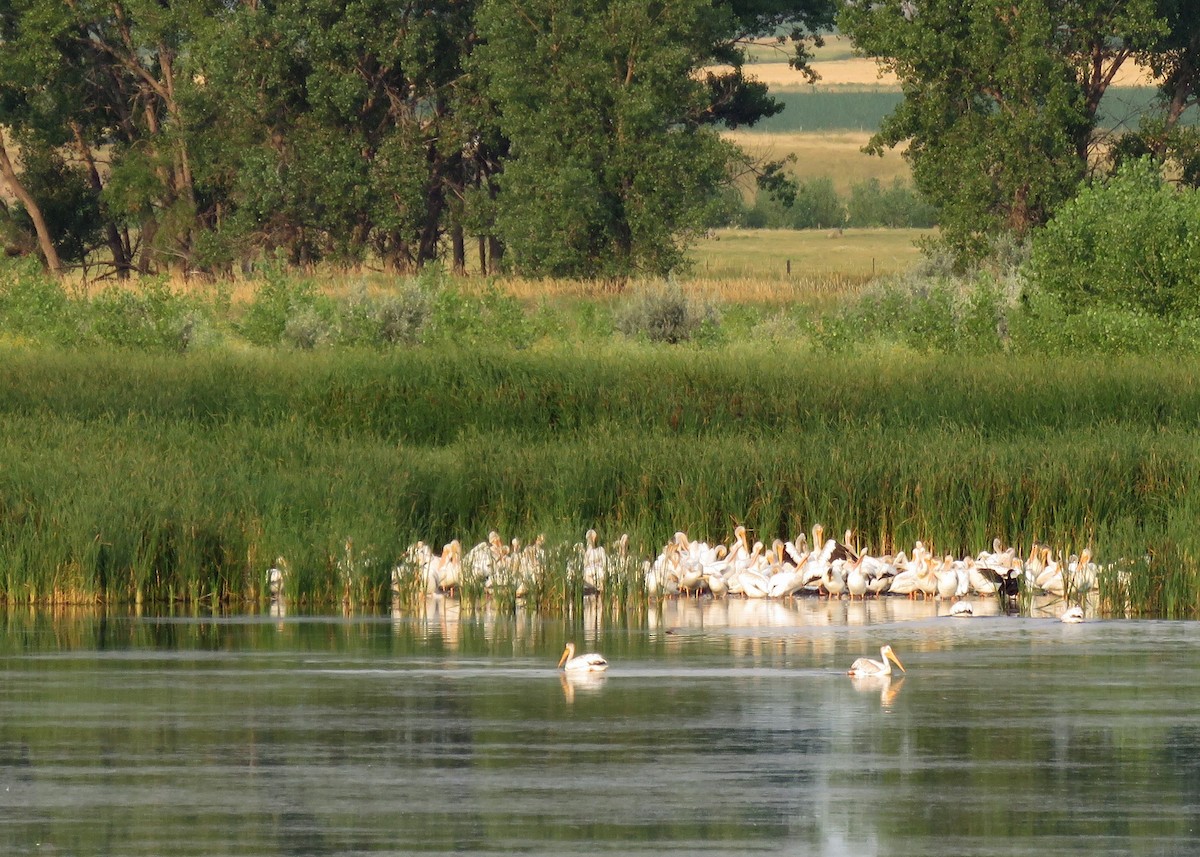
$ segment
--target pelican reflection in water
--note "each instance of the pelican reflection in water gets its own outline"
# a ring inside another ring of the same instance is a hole
[[[583,695],[598,693],[603,686],[607,679],[607,674],[603,672],[591,671],[575,671],[571,672],[561,671],[559,675],[566,704],[572,704],[575,700],[575,696],[577,692]]]
[[[891,674],[881,674],[877,675],[851,675],[851,684],[858,693],[879,693],[881,706],[885,711],[891,709],[902,687],[905,680],[904,676],[895,677]]]

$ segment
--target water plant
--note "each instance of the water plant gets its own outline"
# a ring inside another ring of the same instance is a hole
[[[883,553],[922,539],[938,553],[971,554],[998,536],[1025,552],[1034,540],[1075,549],[1091,545],[1099,563],[1132,562],[1127,575],[1101,574],[1100,591],[1115,608],[1190,616],[1200,604],[1199,544],[1189,525],[1200,506],[1200,463],[1192,431],[1200,416],[1200,376],[1190,360],[998,359],[824,355],[803,350],[680,352],[667,346],[593,347],[581,350],[237,352],[218,350],[175,356],[7,349],[0,365],[0,586],[7,601],[234,601],[264,598],[264,574],[279,555],[291,565],[290,595],[306,603],[388,603],[395,587],[400,600],[417,602],[425,590],[402,558],[412,542],[473,544],[494,529],[527,545],[544,533],[548,574],[534,587],[522,576],[492,588],[511,610],[518,599],[555,611],[573,611],[584,591],[572,546],[593,526],[608,545],[628,533],[627,562],[610,568],[603,597],[625,605],[645,602],[641,565],[679,528],[709,541],[726,540],[736,523],[748,524],[756,538],[790,537],[819,520],[836,530],[851,526],[872,550]],[[478,603],[487,593],[464,586],[458,597]]]

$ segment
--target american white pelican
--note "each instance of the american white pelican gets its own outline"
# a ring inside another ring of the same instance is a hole
[[[282,597],[286,581],[287,561],[283,556],[277,557],[275,565],[269,569],[267,573],[268,589],[271,599],[276,600]]]
[[[1070,608],[1062,615],[1061,622],[1066,623],[1080,623],[1084,621],[1084,612],[1081,606],[1075,606]]]
[[[934,571],[935,587],[934,595],[939,600],[950,600],[955,597],[960,585],[960,578],[952,556],[947,555]]]
[[[848,565],[845,578],[846,588],[851,600],[855,598],[864,599],[868,588],[868,579],[863,567],[864,555]]]
[[[968,618],[973,617],[973,607],[969,601],[958,601],[950,608],[949,615],[953,617]]]
[[[883,645],[880,650],[881,657],[879,661],[863,657],[854,661],[847,673],[852,676],[879,676],[892,674],[891,664],[893,660],[903,673],[905,669],[893,651],[890,645]]]
[[[821,580],[821,586],[830,597],[840,599],[846,588],[846,583],[843,573],[846,562],[845,560],[836,560],[827,567]]]
[[[607,669],[608,663],[604,657],[596,653],[587,653],[575,657],[575,646],[574,642],[568,642],[557,666],[565,671],[574,672],[599,672]]]

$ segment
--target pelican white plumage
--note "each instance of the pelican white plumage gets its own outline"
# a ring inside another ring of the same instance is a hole
[[[575,654],[575,646],[574,642],[568,642],[557,667],[569,672],[597,672],[606,670],[608,666],[607,660],[598,653],[587,653],[577,656]]]
[[[267,575],[268,589],[271,599],[278,599],[282,597],[287,576],[286,572],[288,567],[286,559],[280,555],[276,560],[275,565],[268,569]]]
[[[885,645],[880,648],[881,660],[878,661],[864,657],[855,660],[847,673],[852,676],[879,676],[892,674],[891,662],[893,662],[905,673],[905,669],[893,651],[890,645]]]
[[[832,562],[826,567],[821,582],[821,586],[831,599],[836,598],[840,599],[846,588],[846,582],[843,575],[846,560],[837,560]]]
[[[952,600],[958,591],[960,583],[959,575],[952,556],[947,556],[934,571],[935,579],[935,597],[939,600]]]
[[[1074,606],[1065,611],[1061,617],[1060,621],[1064,623],[1080,623],[1084,621],[1084,612],[1081,606]]]
[[[788,563],[782,565],[780,570],[769,579],[769,595],[773,598],[780,598],[792,596],[796,592],[803,588],[806,582],[803,571],[803,567],[807,561],[807,554],[799,554],[799,564],[795,565]]]
[[[847,592],[852,600],[856,597],[863,600],[868,588],[868,579],[863,567],[864,553],[856,561],[849,563],[845,579]]]
[[[967,601],[958,601],[950,608],[949,615],[953,617],[964,618],[968,618],[973,617],[973,607],[971,603]]]

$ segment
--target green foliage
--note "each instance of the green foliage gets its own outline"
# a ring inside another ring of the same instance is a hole
[[[1035,234],[1028,271],[1033,283],[1058,299],[1068,313],[1113,309],[1168,318],[1200,319],[1200,219],[1200,192],[1190,188],[1175,188],[1164,182],[1155,163],[1144,159],[1123,164],[1114,177],[1086,188],[1059,212],[1046,227]]]
[[[843,227],[846,223],[845,204],[834,189],[832,180],[827,176],[796,184],[790,205],[786,205],[770,193],[760,190],[756,196],[754,205],[743,213],[742,225],[752,228],[787,228],[798,229]]]
[[[42,149],[34,149],[23,154],[22,181],[29,193],[37,200],[61,261],[65,264],[82,263],[98,242],[102,227],[100,204],[96,194],[78,169],[67,164],[57,151]],[[33,228],[29,224],[26,230],[32,234]]]
[[[497,344],[510,346],[518,349],[528,347],[534,339],[534,328],[519,302],[499,289],[494,283],[478,294],[465,292],[451,286],[439,288],[431,297],[428,322],[421,340],[431,343],[447,342],[463,345]]]
[[[899,178],[895,179],[890,187],[885,188],[877,178],[871,178],[865,181],[853,184],[846,205],[848,227],[928,228],[937,225],[937,210]]]
[[[395,291],[373,296],[361,285],[353,290],[338,304],[337,313],[339,326],[338,341],[343,344],[382,347],[417,344],[431,313],[431,297],[419,281],[406,281],[399,283]]]
[[[680,267],[683,239],[702,226],[706,205],[726,178],[730,149],[711,129],[700,127],[696,118],[704,109],[707,93],[693,73],[711,56],[713,40],[728,24],[711,5],[691,0],[654,10],[628,0],[608,0],[594,5],[564,5],[540,0],[515,6],[508,0],[486,0],[479,9],[478,24],[484,43],[475,53],[476,67],[487,82],[489,95],[500,107],[500,126],[513,145],[500,182],[502,204],[496,226],[510,248],[507,263],[524,274],[618,278],[636,273],[661,275]]]
[[[110,287],[91,300],[83,335],[109,345],[149,350],[186,351],[194,341],[205,320],[186,299],[172,291],[163,281],[153,279],[140,283],[137,291],[122,287]]]
[[[1020,3],[1019,11],[994,4],[938,0],[903,3],[894,0],[882,3],[845,4],[838,23],[864,53],[881,57],[886,68],[898,74],[905,99],[885,121],[871,144],[877,149],[905,142],[917,189],[937,207],[944,241],[963,261],[985,255],[993,234],[1007,230],[1020,238],[1045,221],[1075,192],[1087,166],[1087,156],[1107,78],[1093,72],[1125,59],[1122,46],[1150,44],[1166,27],[1149,0],[1118,4],[1095,0],[1070,5],[1043,0]]]
[[[281,264],[277,260],[264,268],[264,279],[247,308],[238,328],[240,334],[252,344],[263,345],[276,345],[282,341],[292,318],[308,320],[301,327],[311,327],[316,306],[322,299],[311,280],[293,277],[287,274]],[[293,328],[293,340],[305,338],[304,330]]]
[[[44,269],[36,258],[0,259],[0,331],[8,335],[39,342],[62,344],[72,340],[76,332],[77,309],[72,303],[61,283]]]

